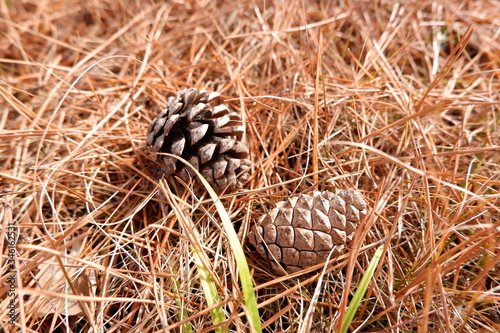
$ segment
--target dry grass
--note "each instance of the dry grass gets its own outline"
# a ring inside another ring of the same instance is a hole
[[[249,332],[237,278],[235,261],[213,203],[199,185],[160,182],[145,148],[145,130],[170,93],[192,86],[222,93],[230,106],[241,111],[246,122],[246,138],[254,164],[251,178],[241,191],[221,198],[244,243],[248,228],[271,204],[295,194],[318,189],[359,187],[373,208],[346,255],[333,259],[323,279],[323,289],[317,300],[312,297],[321,267],[307,275],[277,278],[264,270],[253,251],[245,244],[254,279],[264,332],[297,332],[313,299],[312,331],[334,332],[339,329],[349,300],[378,244],[386,245],[380,265],[350,328],[375,332],[495,332],[500,330],[500,71],[500,1],[241,1],[156,1],[110,0],[36,1],[0,1],[0,171],[2,238],[0,306],[5,332],[208,332],[214,329],[191,250],[194,246],[202,251],[222,301],[214,307],[226,314],[222,327],[235,332]],[[9,272],[9,223],[16,226],[15,273]],[[8,323],[9,300],[15,299],[14,326]],[[15,276],[15,297],[8,296],[11,276]]]

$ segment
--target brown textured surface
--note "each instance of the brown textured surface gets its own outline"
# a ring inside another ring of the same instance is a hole
[[[155,160],[167,176],[175,174],[187,181],[189,177],[189,171],[183,164],[174,157],[158,154],[159,153],[168,153],[182,157],[199,170],[212,186],[216,188],[238,188],[248,177],[248,171],[250,164],[248,158],[248,149],[238,140],[243,132],[243,128],[238,114],[222,104],[211,106],[219,97],[218,93],[209,93],[193,88],[179,91],[175,96],[169,97],[167,105],[152,122],[148,127],[146,143],[154,154]]]
[[[353,190],[338,190],[334,193],[329,191],[321,192],[316,191],[309,195],[302,195],[291,198],[287,201],[278,203],[277,207],[273,209],[262,217],[258,224],[254,225],[249,236],[249,240],[256,248],[261,257],[268,262],[271,270],[277,274],[292,273],[317,264],[325,262],[329,254],[333,250],[332,255],[337,255],[342,252],[346,243],[352,240],[358,223],[365,216],[367,206],[361,194]]]

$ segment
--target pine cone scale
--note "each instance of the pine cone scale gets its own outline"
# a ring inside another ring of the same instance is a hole
[[[322,210],[314,208],[312,211],[312,225],[311,227],[315,230],[326,232],[326,233],[330,231],[332,226],[328,217]]]
[[[175,172],[176,167],[175,165],[176,161],[172,157],[168,156],[164,156],[163,159],[164,168],[165,172],[170,173],[170,174],[174,172]]]
[[[344,214],[335,209],[331,209],[328,216],[330,222],[332,227],[337,229],[340,230],[345,230],[346,228],[346,224],[347,220],[344,212]]]
[[[267,243],[275,243],[277,238],[277,233],[276,228],[274,225],[270,224],[264,226],[265,233],[264,234],[264,241]]]
[[[281,247],[292,247],[294,244],[294,231],[292,227],[290,226],[277,226],[276,231],[276,244],[280,246]]]
[[[180,156],[183,153],[186,141],[183,135],[181,133],[180,135],[182,136],[178,137],[175,141],[173,141],[170,147],[170,153]]]
[[[220,159],[222,160],[215,161],[213,164],[213,166],[214,178],[217,179],[221,178],[225,173],[228,164],[226,160]]]
[[[327,251],[332,249],[333,245],[333,240],[331,236],[323,232],[314,231],[314,251]]]
[[[234,139],[226,138],[228,139],[220,139],[218,142],[218,153],[221,154],[228,152],[228,151],[234,147],[235,143],[236,143]]]
[[[205,144],[200,147],[198,151],[199,151],[200,164],[204,164],[211,160],[216,148],[216,144],[210,143],[209,144]]]
[[[203,110],[206,106],[206,104],[204,103],[200,103],[195,106],[189,109],[187,113],[187,119],[190,121],[197,120],[196,118]]]
[[[190,142],[190,146],[194,145],[200,141],[206,134],[209,128],[209,124],[196,123],[192,123],[188,126],[187,131],[189,132]]]
[[[225,157],[227,162],[227,169],[231,172],[235,172],[241,165],[241,161],[238,159],[233,158],[229,157]]]
[[[218,105],[213,108],[213,115],[217,117],[220,117],[226,115],[230,113],[230,110],[224,105]]]
[[[295,228],[295,231],[293,247],[300,251],[301,250],[308,251],[312,251],[314,248],[314,234],[312,230],[305,229],[301,228]]]
[[[300,258],[300,252],[297,250],[293,248],[284,248],[283,251],[283,262],[285,265],[289,265],[293,266],[298,265]]]

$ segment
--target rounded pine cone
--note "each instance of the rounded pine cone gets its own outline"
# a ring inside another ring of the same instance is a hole
[[[221,189],[228,188],[233,189],[238,188],[247,180],[250,163],[248,159],[248,149],[239,141],[243,132],[243,127],[239,115],[229,109],[224,104],[212,105],[219,100],[219,94],[214,92],[210,93],[193,88],[180,91],[174,96],[168,98],[167,105],[152,122],[148,127],[146,143],[154,154],[153,158],[167,176],[176,175],[185,181],[189,180],[189,170],[182,162],[175,158],[160,153],[167,153],[179,156],[186,160],[197,169],[214,188]]]
[[[333,250],[333,256],[341,253],[348,242],[352,241],[358,223],[367,213],[367,206],[362,195],[354,190],[338,190],[334,193],[329,191],[322,192],[314,191],[311,196],[302,194],[287,201],[278,203],[277,207],[273,209],[262,217],[257,224],[253,226],[249,235],[249,240],[256,248],[261,257],[269,264],[269,268],[276,274],[281,275],[292,273],[317,264],[323,263],[327,260],[329,253]]]

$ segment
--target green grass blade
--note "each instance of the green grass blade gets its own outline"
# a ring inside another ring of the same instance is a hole
[[[200,257],[202,254],[192,245],[193,255],[196,264],[201,283],[206,299],[206,301],[209,307],[221,302],[221,299],[217,289],[217,287],[210,273],[204,265]],[[223,311],[219,306],[210,311],[212,319],[213,324],[217,324],[223,322],[225,319],[225,315]],[[216,332],[221,332],[221,327],[215,329]]]
[[[247,308],[247,313],[254,331],[260,333],[262,332],[258,310],[249,268],[241,245],[237,236],[237,234],[224,207],[211,187],[206,187],[215,203],[218,212],[220,216],[236,261],[237,265],[245,304]],[[210,186],[207,182],[205,186]],[[202,182],[206,182],[204,178]]]
[[[225,231],[228,237],[231,248],[237,264],[244,301],[251,326],[253,332],[261,333],[262,331],[258,309],[251,276],[247,261],[233,225],[228,214],[218,196],[210,185],[198,171],[185,160],[177,156],[168,154],[166,154],[180,160],[195,172],[209,193],[215,205],[223,225]]]
[[[383,250],[383,246],[380,246],[376,251],[367,268],[365,272],[347,310],[344,319],[341,330],[341,333],[346,333],[351,322],[368,287],[370,281],[380,260]]]
[[[178,314],[179,320],[181,321],[188,317],[187,311],[186,311],[184,307],[183,296],[182,292],[179,291],[179,284],[175,278],[172,279],[175,290],[179,295],[179,298],[174,298],[174,301],[179,308],[180,310]],[[184,332],[189,333],[193,333],[192,328],[191,322],[187,322],[182,325],[183,329]]]
[[[209,270],[204,263],[208,263],[209,259],[207,255],[200,246],[198,242],[201,238],[198,232],[194,226],[191,226],[193,236],[196,240],[192,241],[190,246],[192,255],[197,268],[198,275],[200,279],[200,283],[204,292],[207,304],[210,308],[215,305],[221,303],[221,298],[218,291],[217,286]],[[216,325],[222,322],[226,319],[223,309],[216,305],[210,312],[213,324]],[[219,327],[214,330],[218,333],[222,331],[222,327]],[[171,200],[171,204],[179,210],[175,202]],[[185,221],[180,223],[184,225],[189,221]]]

